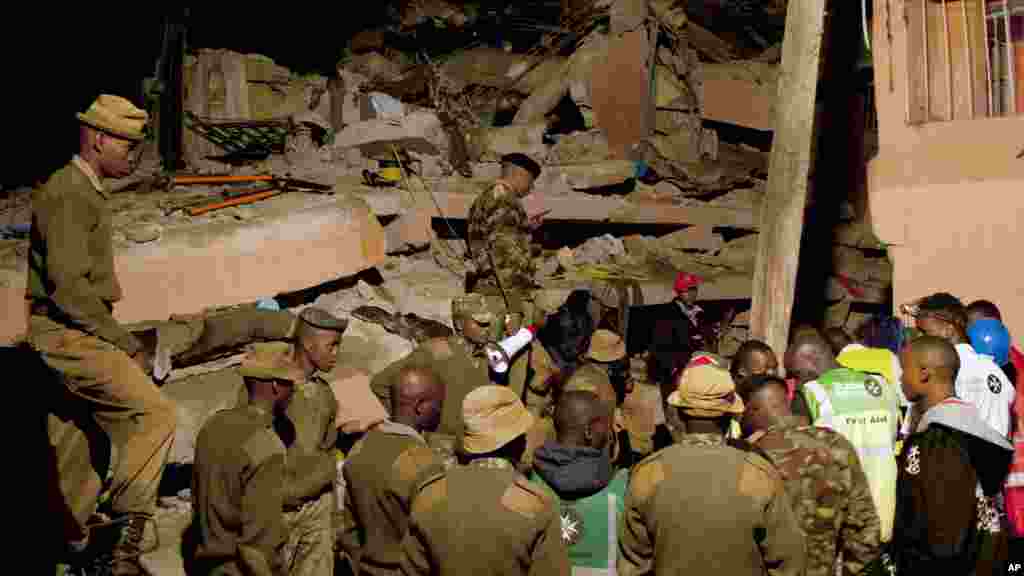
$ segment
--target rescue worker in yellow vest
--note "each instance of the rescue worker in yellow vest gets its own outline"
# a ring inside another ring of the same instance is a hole
[[[795,337],[784,357],[787,374],[797,379],[798,385],[793,402],[793,414],[807,418],[811,425],[830,428],[844,435],[855,447],[868,480],[881,524],[881,542],[888,542],[891,536],[895,510],[896,464],[895,446],[901,425],[900,396],[882,377],[841,367],[836,361],[830,344],[817,332],[805,332]]]

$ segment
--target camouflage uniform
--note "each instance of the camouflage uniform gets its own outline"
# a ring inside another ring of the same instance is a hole
[[[498,286],[495,273],[500,277],[501,285],[508,293],[528,293],[534,286],[535,265],[530,252],[531,235],[526,212],[511,186],[499,179],[494,186],[480,194],[474,201],[470,209],[468,219],[468,236],[470,248],[480,277],[477,290],[482,293],[496,293]]]
[[[879,555],[880,521],[874,506],[868,484],[854,447],[844,436],[828,429],[802,425],[793,416],[750,439],[764,453],[780,472],[793,509],[804,532],[807,544],[807,576],[828,576],[832,574],[858,574]],[[841,570],[833,569],[841,554]]]

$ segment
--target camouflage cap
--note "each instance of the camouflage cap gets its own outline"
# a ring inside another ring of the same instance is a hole
[[[261,347],[257,346],[254,350],[244,357],[239,370],[240,375],[245,378],[286,381],[296,384],[306,381],[304,373],[294,364],[288,356],[276,348],[267,346]]]
[[[343,332],[346,330],[349,323],[348,319],[337,317],[321,308],[315,307],[310,307],[303,309],[299,316],[302,321],[309,325],[319,329]]]
[[[622,359],[626,356],[626,348],[625,343],[621,336],[609,330],[603,329],[598,329],[593,333],[589,347],[586,356],[594,361],[607,363]]]
[[[683,409],[685,413],[697,417],[716,417],[731,414],[741,414],[744,410],[744,403],[736,393],[734,383],[728,371],[712,364],[703,364],[687,367],[677,378],[677,389],[670,394],[667,400],[669,405]]]
[[[489,308],[483,294],[472,293],[454,297],[452,301],[452,318],[467,317],[481,324],[489,324],[495,321],[495,315]]]
[[[464,424],[461,445],[462,451],[469,454],[484,454],[493,452],[531,429],[534,423],[534,418],[512,390],[505,386],[487,385],[475,389],[466,396],[463,402],[463,418]]]

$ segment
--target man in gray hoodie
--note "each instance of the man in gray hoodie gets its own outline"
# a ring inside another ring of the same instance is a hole
[[[973,405],[954,396],[955,382],[961,365],[957,351],[946,339],[925,335],[908,344],[901,353],[903,390],[909,400],[919,407],[922,417],[905,443],[898,463],[897,504],[892,542],[892,554],[899,574],[973,574],[978,576],[1005,573],[1008,553],[1001,491],[1014,449],[1006,439],[983,421]]]
[[[608,448],[612,433],[611,420],[613,407],[609,406],[591,391],[573,390],[561,394],[553,416],[557,441],[546,443],[535,452],[532,480],[542,486],[559,502],[561,518],[561,537],[568,549],[575,576],[587,575],[614,574],[617,550],[617,522],[622,513],[628,470],[614,472]]]

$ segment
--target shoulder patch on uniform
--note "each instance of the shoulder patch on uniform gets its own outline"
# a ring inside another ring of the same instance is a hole
[[[651,455],[637,463],[630,472],[628,486],[629,492],[638,500],[645,501],[652,497],[657,488],[666,476],[665,465],[659,452]]]
[[[758,500],[767,500],[776,492],[781,483],[781,477],[778,471],[764,458],[754,453],[743,452],[744,458],[739,470],[738,491],[742,494]]]
[[[243,443],[242,448],[243,452],[251,459],[253,466],[258,466],[271,457],[279,454],[284,455],[287,450],[280,438],[270,429],[262,429],[253,435]]]
[[[427,467],[437,462],[437,459],[433,451],[427,446],[418,444],[414,444],[404,450],[393,463],[392,469],[401,483],[406,483],[414,481],[421,472]]]
[[[432,509],[440,503],[444,503],[447,499],[447,476],[445,472],[441,471],[428,477],[418,485],[413,497],[411,509],[413,513],[423,513]]]
[[[544,493],[542,488],[530,483],[526,478],[518,478],[506,489],[501,499],[501,504],[507,509],[530,519],[535,518],[551,505],[550,497]]]

